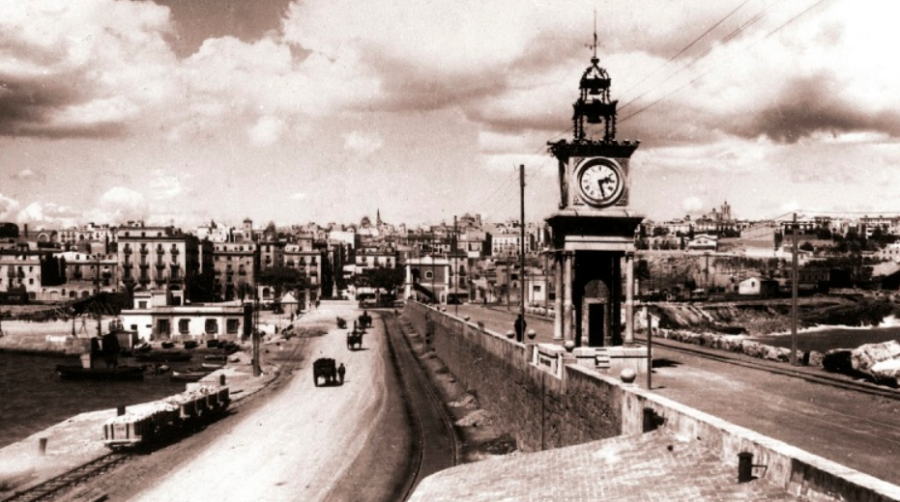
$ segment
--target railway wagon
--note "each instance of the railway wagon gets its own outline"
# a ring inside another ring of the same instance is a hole
[[[125,447],[150,446],[163,439],[172,438],[207,421],[211,421],[222,415],[230,403],[229,390],[227,386],[206,385],[156,401],[135,406],[130,412],[109,419],[104,425],[103,441],[106,446],[112,449]]]

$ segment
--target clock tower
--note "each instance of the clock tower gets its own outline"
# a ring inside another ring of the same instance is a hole
[[[556,291],[554,339],[563,343],[580,360],[588,362],[608,353],[612,370],[623,367],[646,371],[645,352],[633,344],[633,266],[635,233],[643,218],[629,209],[630,181],[630,158],[639,146],[639,141],[616,141],[617,101],[610,98],[611,80],[605,69],[599,66],[595,33],[591,65],[583,72],[579,85],[579,95],[573,106],[573,137],[549,144],[549,152],[558,159],[559,210],[546,219],[551,230],[552,250],[556,274]],[[624,327],[620,321],[624,316]]]

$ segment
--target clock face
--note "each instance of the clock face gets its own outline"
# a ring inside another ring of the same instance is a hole
[[[622,170],[616,163],[608,159],[590,159],[576,169],[576,181],[580,193],[585,202],[593,206],[602,207],[608,206],[618,202],[624,191],[624,182]]]

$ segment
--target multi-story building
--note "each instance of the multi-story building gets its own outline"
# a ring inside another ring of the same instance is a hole
[[[284,250],[287,243],[284,241],[265,241],[257,243],[260,256],[260,262],[259,264],[260,270],[275,268],[279,268],[284,266]]]
[[[199,242],[195,236],[184,234],[179,230],[172,227],[146,227],[141,222],[117,229],[118,259],[121,269],[121,282],[124,287],[132,290],[138,286],[148,289],[163,289],[170,293],[174,305],[180,305],[185,299],[185,292],[200,270],[199,253]]]
[[[16,290],[25,290],[29,299],[37,299],[41,289],[42,266],[40,253],[5,253],[0,255],[0,292],[10,292]]]
[[[116,254],[91,254],[72,251],[56,253],[53,257],[59,260],[62,278],[67,287],[70,297],[81,296],[83,291],[91,295],[101,292],[114,292],[118,290],[119,282],[119,273],[118,258]]]
[[[226,301],[230,301],[250,296],[258,268],[257,255],[257,244],[252,242],[226,242],[213,244],[213,287],[216,298]]]
[[[284,266],[299,271],[309,279],[309,293],[306,300],[310,302],[322,297],[322,253],[320,250],[313,248],[311,242],[306,243],[290,243],[285,246],[284,251]]]
[[[85,225],[62,230],[58,232],[58,239],[60,244],[63,249],[76,250],[84,252],[94,252],[109,253],[111,248],[116,241],[116,228],[108,225],[96,225],[92,222]]]

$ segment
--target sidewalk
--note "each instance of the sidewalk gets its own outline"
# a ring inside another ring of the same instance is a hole
[[[774,438],[814,454],[894,484],[900,484],[900,474],[889,461],[900,451],[900,425],[897,421],[897,409],[900,405],[896,399],[868,395],[783,374],[784,370],[803,376],[814,376],[849,382],[853,379],[812,367],[792,367],[788,364],[763,360],[744,355],[666,340],[666,345],[679,345],[702,352],[779,370],[775,372],[752,368],[677,351],[658,344],[653,344],[653,392],[743,427]],[[487,328],[495,331],[511,324],[515,312],[491,311],[482,311]],[[552,343],[552,322],[529,316],[528,322],[538,333],[534,341]],[[640,375],[635,383],[646,388],[646,375]],[[465,313],[478,316],[477,309]]]

